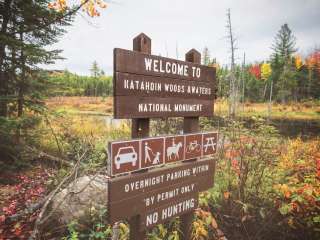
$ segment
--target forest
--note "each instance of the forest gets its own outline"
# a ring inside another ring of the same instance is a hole
[[[108,160],[107,141],[131,139],[131,120],[113,119],[113,73],[106,73],[101,62],[94,60],[86,69],[90,74],[79,74],[67,69],[46,68],[63,58],[63,50],[47,48],[59,42],[80,13],[89,18],[99,18],[101,13],[109,11],[113,1],[93,0],[70,1],[62,0],[27,0],[23,1],[3,0],[0,4],[0,239],[62,239],[66,240],[91,239],[131,239],[128,220],[114,226],[107,221],[106,194],[104,182],[109,178],[106,174]],[[200,194],[198,207],[194,213],[191,232],[193,240],[213,239],[217,240],[236,239],[251,240],[276,239],[299,240],[320,238],[320,48],[316,45],[307,52],[301,52],[297,37],[289,24],[283,22],[273,34],[273,41],[268,44],[272,52],[268,58],[258,61],[248,61],[245,54],[237,60],[234,55],[237,50],[231,10],[226,9],[226,51],[231,63],[225,64],[212,54],[204,44],[201,50],[201,64],[216,68],[214,117],[200,117],[200,131],[218,130],[219,134],[219,148],[214,158],[216,163],[214,187]],[[183,240],[179,217],[148,230],[147,239]],[[181,133],[183,127],[183,118],[160,118],[151,120],[150,136]]]

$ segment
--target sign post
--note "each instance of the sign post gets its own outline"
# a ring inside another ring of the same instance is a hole
[[[141,240],[146,239],[146,229],[168,221],[174,217],[180,217],[183,239],[190,240],[193,214],[198,205],[198,194],[213,186],[215,163],[210,156],[216,153],[218,135],[217,132],[199,133],[199,116],[212,116],[215,93],[215,68],[201,65],[201,54],[193,48],[186,55],[184,61],[151,55],[151,39],[142,33],[133,39],[133,51],[118,48],[114,49],[114,118],[132,118],[132,140],[110,142],[108,147],[109,153],[109,162],[108,171],[112,177],[109,182],[108,191],[108,216],[111,224],[129,218],[131,240]],[[184,117],[183,128],[184,134],[149,138],[150,118],[155,118]]]
[[[133,119],[132,120],[132,125],[131,134],[132,138],[137,138],[148,137],[149,135],[150,118],[135,118]],[[133,50],[136,51],[148,54],[151,54],[151,39],[147,36],[142,33],[133,39]],[[140,216],[138,215],[133,217],[132,217],[129,222],[130,226],[130,239],[132,240],[139,239],[143,240],[146,238],[146,234],[145,230],[141,231],[139,226],[140,220]]]
[[[181,230],[184,239],[191,239],[191,231],[193,215],[193,211],[185,214],[181,216]],[[186,117],[184,118],[183,127],[184,133],[195,133],[199,131],[199,117]],[[197,50],[193,49],[186,53],[185,58],[186,61],[200,64],[201,60],[201,55]]]

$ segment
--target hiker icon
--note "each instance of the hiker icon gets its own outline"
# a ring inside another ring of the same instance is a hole
[[[161,156],[160,152],[156,152],[155,154],[149,145],[148,142],[145,142],[144,145],[144,162],[145,164],[150,163],[153,165],[161,163],[160,162],[160,154]],[[151,157],[152,154],[152,159]]]

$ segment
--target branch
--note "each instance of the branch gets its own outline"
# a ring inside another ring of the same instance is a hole
[[[41,224],[43,216],[46,211],[48,206],[51,202],[54,197],[60,190],[63,185],[64,184],[72,177],[77,170],[80,164],[81,159],[82,160],[86,153],[86,151],[85,151],[74,166],[70,174],[66,176],[54,190],[48,195],[44,204],[42,207],[40,212],[35,223],[34,229],[30,237],[30,239],[36,239],[39,233],[39,225]]]
[[[40,30],[45,28],[56,22],[60,21],[65,18],[74,14],[84,6],[89,0],[85,0],[78,6],[73,9],[70,10],[64,14],[59,16],[51,21],[48,22],[43,25],[44,26],[38,27],[39,26],[32,27],[24,31],[23,32],[23,33],[27,33],[36,30]],[[21,32],[19,31],[18,32],[14,32],[10,34],[16,34]]]
[[[41,151],[29,146],[26,146],[27,149],[36,154],[38,158],[45,158],[52,161],[59,163],[65,166],[72,167],[74,166],[74,163],[71,162],[61,158],[54,156],[53,156],[42,151]]]

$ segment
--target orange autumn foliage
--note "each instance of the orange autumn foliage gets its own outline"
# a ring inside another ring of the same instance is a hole
[[[86,12],[89,16],[93,17],[100,16],[100,12],[96,9],[99,8],[106,8],[107,6],[107,4],[102,0],[79,0],[81,5],[82,10]],[[67,0],[55,0],[51,2],[50,2],[48,6],[51,9],[53,9],[57,11],[66,11],[69,5]]]
[[[278,184],[274,186],[274,188],[278,194],[278,206],[280,211],[283,215],[290,214],[292,217],[289,225],[293,227],[303,219],[306,223],[306,225],[311,226],[317,223],[320,219],[318,213],[320,205],[319,201],[320,197],[320,139],[311,140],[306,142],[299,138],[298,139],[289,141],[287,148],[281,155],[279,159],[278,170],[282,173],[284,177],[282,180],[283,184]]]
[[[308,56],[306,60],[306,64],[309,69],[316,69],[320,74],[320,50],[318,50],[314,52]]]

